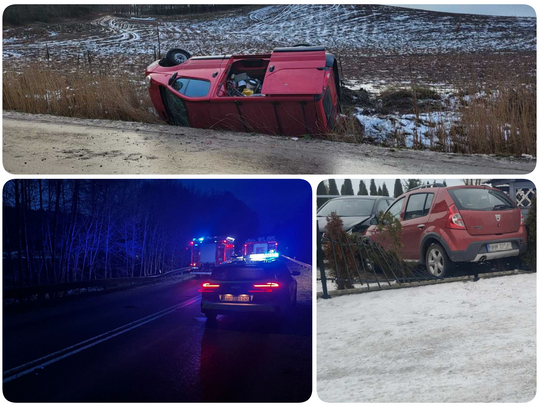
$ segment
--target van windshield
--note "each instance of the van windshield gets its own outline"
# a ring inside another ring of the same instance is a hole
[[[362,199],[354,198],[352,199],[340,199],[332,200],[322,207],[317,214],[317,216],[322,217],[330,216],[331,213],[335,213],[341,217],[364,216],[368,216],[372,213],[375,200],[371,199]]]
[[[448,190],[455,203],[459,210],[491,211],[496,210],[515,209],[516,207],[509,197],[505,195],[502,191],[488,189],[466,188],[460,189],[452,189]]]

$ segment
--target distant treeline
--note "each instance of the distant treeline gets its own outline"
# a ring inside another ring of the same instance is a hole
[[[43,22],[47,23],[56,21],[65,18],[80,18],[97,13],[123,14],[136,16],[143,15],[178,15],[215,12],[239,7],[243,6],[227,5],[219,5],[204,4],[200,5],[12,5],[5,9],[3,16],[3,25],[22,25],[34,22]]]
[[[92,280],[107,278],[148,276],[187,266],[190,262],[189,241],[195,236],[224,235],[236,237],[239,245],[249,237],[259,236],[259,217],[244,203],[228,192],[206,194],[186,187],[178,180],[25,180],[10,180],[3,189],[3,288]]]

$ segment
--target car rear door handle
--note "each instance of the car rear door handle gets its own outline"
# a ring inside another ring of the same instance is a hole
[[[421,224],[417,226],[417,227],[421,229],[425,227],[425,224]]]

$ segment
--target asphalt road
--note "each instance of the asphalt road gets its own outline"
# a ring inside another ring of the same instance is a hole
[[[10,401],[45,401],[49,402],[112,401],[134,402],[139,401],[250,401],[305,401],[311,396],[312,372],[311,272],[288,261],[289,269],[303,272],[298,278],[298,306],[289,319],[281,323],[268,318],[252,317],[219,316],[216,324],[207,324],[204,315],[200,313],[199,287],[202,280],[192,279],[185,281],[172,277],[163,282],[116,292],[79,296],[54,305],[26,310],[4,308],[3,347],[4,396]],[[56,353],[34,364],[22,365],[51,354]],[[89,339],[85,346],[69,347]]]
[[[163,125],[81,119],[9,112],[3,112],[3,162],[5,170],[14,174],[375,174],[518,174],[527,174],[534,170],[536,161],[525,159],[505,159],[481,155],[471,156],[423,151],[390,149],[366,144],[354,144],[321,140],[293,140],[286,137],[185,128]]]

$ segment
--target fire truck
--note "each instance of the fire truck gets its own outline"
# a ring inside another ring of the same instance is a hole
[[[190,242],[191,250],[191,261],[190,265],[191,269],[191,274],[202,275],[207,275],[211,274],[213,268],[226,262],[232,261],[234,253],[234,238],[221,236],[215,236],[211,237],[205,237],[195,238]]]
[[[257,261],[264,261],[269,259],[276,258],[279,256],[277,249],[278,247],[278,243],[273,235],[266,237],[260,237],[256,239],[249,239],[245,242],[244,247],[244,258],[246,262]]]

